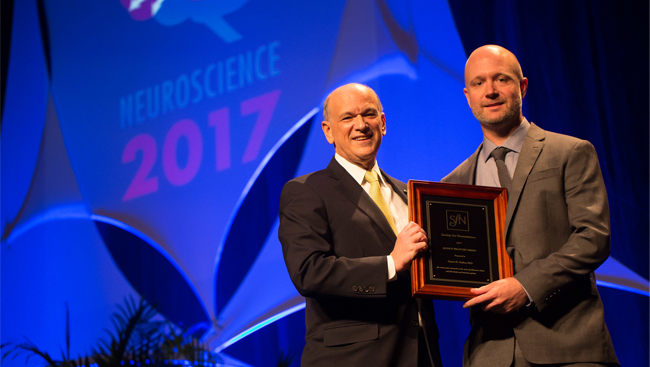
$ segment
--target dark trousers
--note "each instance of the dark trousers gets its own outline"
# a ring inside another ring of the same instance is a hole
[[[440,357],[440,352],[438,348],[438,343],[434,343],[435,350],[431,350],[431,354],[430,356],[424,333],[421,329],[418,335],[418,367],[442,367],[442,363]],[[433,365],[430,363],[433,359]]]

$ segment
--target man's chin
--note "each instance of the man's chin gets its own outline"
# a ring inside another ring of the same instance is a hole
[[[506,120],[502,119],[503,118],[497,119],[489,119],[481,118],[483,119],[479,119],[479,122],[484,125],[495,126],[507,125],[506,124]]]
[[[483,125],[493,127],[503,127],[512,125],[519,122],[517,116],[505,115],[495,116],[489,117],[482,115],[475,115],[475,118]]]
[[[356,162],[360,165],[365,167],[366,166],[370,166],[370,168],[375,165],[374,164],[376,159],[376,154],[366,154],[362,155],[357,155],[355,158]]]

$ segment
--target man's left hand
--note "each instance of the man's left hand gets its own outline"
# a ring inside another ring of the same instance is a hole
[[[518,310],[520,308],[528,302],[528,297],[522,286],[517,279],[510,277],[489,284],[477,289],[471,289],[471,293],[477,296],[465,303],[462,307],[466,308],[481,304],[484,311],[490,311],[503,314]]]

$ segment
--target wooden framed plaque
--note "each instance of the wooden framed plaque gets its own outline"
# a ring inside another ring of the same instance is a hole
[[[507,201],[507,194],[504,188],[419,181],[409,180],[408,188],[409,219],[423,227],[429,240],[428,249],[413,260],[411,267],[412,294],[414,297],[448,299],[465,301],[473,297],[470,290],[513,275],[512,263],[505,249],[505,220]]]

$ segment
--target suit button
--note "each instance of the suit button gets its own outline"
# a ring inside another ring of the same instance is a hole
[[[375,291],[375,287],[371,286],[369,288],[369,292],[372,293],[376,292]]]
[[[415,327],[419,326],[419,324],[418,320],[415,319],[411,321],[411,325]]]
[[[369,287],[365,287],[364,290],[365,293],[369,293]]]
[[[353,292],[357,292],[358,291],[358,287],[355,285],[353,285],[352,288]]]

